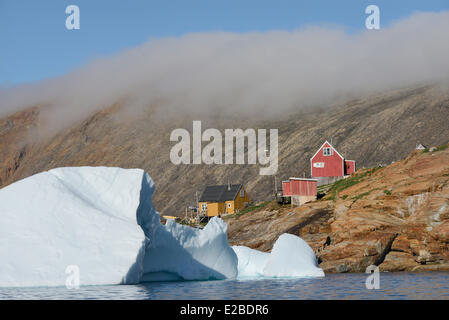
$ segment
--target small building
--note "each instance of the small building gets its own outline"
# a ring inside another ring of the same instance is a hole
[[[180,218],[176,216],[163,215],[162,217],[167,220],[177,220]]]
[[[198,207],[199,213],[208,217],[219,216],[223,214],[233,214],[246,207],[250,203],[250,199],[243,185],[239,184],[233,185],[230,184],[226,185],[220,185],[206,186],[199,200]]]
[[[345,160],[345,175],[350,175],[356,171],[355,168],[355,160]]]
[[[163,215],[162,217],[161,215],[161,220],[162,224],[164,224],[165,225],[168,220],[172,220],[177,222],[180,221],[180,218],[175,216]]]
[[[415,148],[417,150],[423,150],[427,149],[427,147],[421,144],[417,144]]]
[[[291,205],[301,205],[307,202],[317,200],[317,184],[318,180],[314,179],[300,178],[290,177],[289,180],[282,181],[282,195],[285,197],[291,197]]]
[[[356,171],[356,165],[355,160],[347,160],[326,140],[321,147],[317,151],[310,160],[311,168],[311,177],[318,180],[318,186],[321,185],[332,183],[351,174]]]

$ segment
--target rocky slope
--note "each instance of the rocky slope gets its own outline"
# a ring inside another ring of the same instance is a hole
[[[268,118],[255,114],[247,118],[237,115],[233,117],[217,114],[201,115],[181,114],[158,117],[162,112],[155,112],[155,106],[150,106],[137,114],[128,113],[119,105],[112,106],[94,114],[83,121],[71,125],[61,131],[48,133],[48,118],[43,116],[44,105],[22,111],[0,120],[0,187],[44,170],[64,166],[118,166],[126,168],[136,167],[145,169],[155,181],[157,187],[155,195],[156,208],[165,214],[174,215],[184,211],[184,207],[195,204],[195,191],[201,192],[205,185],[221,183],[244,183],[252,199],[256,201],[271,198],[274,177],[258,175],[258,165],[173,165],[170,161],[170,149],[175,144],[169,141],[171,131],[176,128],[185,128],[191,131],[193,120],[203,120],[203,129],[210,128],[279,128],[279,166],[277,181],[290,176],[309,175],[309,159],[325,139],[332,140],[337,149],[351,159],[355,159],[359,168],[386,163],[403,158],[412,151],[417,143],[436,145],[444,143],[449,135],[449,94],[433,87],[423,87],[394,91],[357,99],[327,107],[323,106]]]
[[[383,271],[394,271],[449,270],[449,151],[448,144],[433,151],[415,151],[405,159],[381,168],[361,170],[352,176],[333,185],[324,198],[304,205],[300,207],[280,206],[273,202],[261,209],[228,219],[230,242],[234,245],[245,245],[264,251],[270,251],[274,241],[281,234],[285,232],[296,234],[306,240],[316,253],[321,267],[327,272],[364,272],[369,265],[376,264]]]

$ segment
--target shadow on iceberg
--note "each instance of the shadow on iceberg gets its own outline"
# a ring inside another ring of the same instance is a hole
[[[126,284],[139,282],[158,281],[201,280],[218,280],[237,277],[237,256],[228,243],[227,234],[227,226],[220,218],[212,218],[204,229],[196,229],[169,221],[164,226],[160,221],[159,215],[153,207],[152,198],[154,191],[154,183],[146,172],[142,179],[139,205],[136,212],[137,222],[144,232],[146,238],[134,264],[122,282]]]

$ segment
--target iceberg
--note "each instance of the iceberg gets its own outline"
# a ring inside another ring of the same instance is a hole
[[[143,281],[182,280],[217,280],[229,278],[235,278],[237,275],[237,256],[229,245],[227,238],[227,226],[221,219],[214,217],[209,222],[203,230],[193,228],[175,223],[174,221],[167,221],[167,224],[152,234],[158,235],[150,238],[146,247],[143,271]]]
[[[318,267],[317,259],[313,250],[304,240],[297,236],[290,234],[282,234],[277,240],[274,245],[264,269],[264,276],[269,277],[321,277],[325,275],[322,269]]]
[[[74,168],[60,168],[40,173],[12,184],[0,190],[0,287],[42,286],[64,286],[68,277],[66,271],[69,266],[77,266],[81,285],[118,284],[134,284],[142,281],[179,279],[198,280],[235,278],[237,274],[237,257],[227,242],[226,225],[221,219],[213,218],[203,231],[172,223],[161,224],[159,214],[154,210],[152,202],[154,184],[149,175],[140,169],[127,169],[104,167],[78,167]]]
[[[263,252],[243,246],[233,246],[232,248],[237,255],[238,259],[238,278],[264,277],[264,268],[269,258],[270,253]]]
[[[213,280],[252,277],[283,277],[320,276],[325,275],[317,265],[313,250],[301,238],[291,235],[282,235],[276,242],[271,253],[266,253],[241,246],[230,247],[227,237],[227,225],[221,218],[213,217],[204,229],[197,229],[170,221],[163,225],[153,205],[154,182],[144,170],[106,167],[68,167],[55,169],[40,173],[14,183],[0,190],[0,287],[65,286],[74,266],[79,272],[79,285],[134,284],[149,281],[192,280]]]
[[[137,169],[125,170],[117,168],[83,168],[62,168],[40,173],[12,184],[0,190],[0,286],[5,287],[30,286],[53,286],[64,285],[69,275],[65,273],[68,266],[77,266],[81,284],[111,284],[125,282],[138,282],[138,276],[130,274],[125,278],[131,266],[144,256],[138,254],[145,239],[144,231],[136,224],[136,209],[139,203],[139,195],[143,172]]]
[[[232,246],[238,257],[238,278],[242,279],[247,278],[258,278],[262,277],[267,278],[292,277],[323,277],[324,273],[322,269],[318,267],[317,260],[312,248],[300,237],[290,234],[283,234],[277,239],[270,254],[242,246]]]

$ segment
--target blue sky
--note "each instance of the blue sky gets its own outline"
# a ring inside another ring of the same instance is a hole
[[[379,5],[381,12],[381,27],[385,27],[398,20],[418,11],[441,11],[449,9],[449,0],[406,1],[392,0],[363,1],[359,0],[330,1],[318,0],[313,1],[259,0],[167,0],[163,1],[141,0],[122,1],[118,0],[44,0],[40,1],[8,0],[0,0],[0,86],[6,86],[37,81],[67,73],[90,61],[119,52],[127,48],[135,47],[153,38],[176,36],[191,32],[225,31],[236,32],[279,30],[293,30],[307,25],[344,26],[351,33],[361,31],[365,26],[365,7],[370,4]],[[65,27],[66,14],[65,7],[71,4],[78,5],[80,9],[81,29],[68,31]]]

